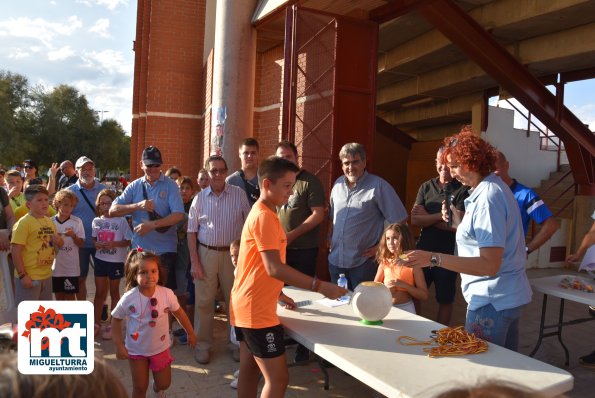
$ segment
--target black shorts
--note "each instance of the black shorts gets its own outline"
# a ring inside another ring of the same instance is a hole
[[[284,330],[281,324],[273,327],[257,329],[235,327],[236,337],[239,342],[244,341],[252,355],[259,358],[275,358],[283,355],[285,351]]]
[[[429,288],[433,282],[435,283],[436,299],[439,304],[453,304],[456,291],[456,281],[458,273],[441,267],[425,267],[423,270],[427,286]]]
[[[177,259],[177,253],[173,252],[169,252],[160,254],[160,263],[161,261],[159,284],[163,286],[167,287],[175,291],[177,290],[176,270],[175,270]]]
[[[79,279],[78,275],[73,277],[52,277],[52,293],[61,293],[74,294],[79,292]]]
[[[95,272],[95,277],[107,277],[111,280],[118,280],[124,277],[124,263],[119,263],[109,262],[96,258],[94,259],[95,267],[94,274]]]

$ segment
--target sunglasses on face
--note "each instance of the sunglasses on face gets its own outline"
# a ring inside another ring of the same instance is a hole
[[[24,166],[25,169],[34,169],[35,167],[28,165]]]
[[[151,164],[149,165],[145,165],[145,167],[150,168],[157,168],[161,166],[160,164]]]

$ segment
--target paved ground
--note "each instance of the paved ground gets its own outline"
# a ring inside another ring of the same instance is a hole
[[[216,343],[210,364],[204,366],[196,364],[189,346],[175,345],[172,351],[176,359],[173,365],[172,385],[168,393],[168,397],[229,397],[236,396],[235,390],[230,388],[229,384],[239,364],[233,361],[229,355],[225,333],[225,316],[217,316],[215,324],[215,333]],[[378,393],[370,389],[366,385],[335,368],[329,369],[331,380],[331,387],[329,391],[323,391],[323,376],[316,363],[310,365],[290,368],[290,383],[286,397],[381,397]],[[595,323],[584,323],[579,325],[569,326],[564,329],[564,340],[570,352],[570,364],[567,369],[575,378],[575,388],[566,395],[571,398],[593,397],[592,389],[595,384],[595,369],[588,369],[578,365],[578,357],[595,350]],[[541,311],[542,294],[535,293],[532,302],[524,311],[521,323],[520,352],[528,355],[536,344]],[[116,360],[113,342],[100,340],[96,344],[96,355],[103,358],[127,388],[131,390],[131,381],[127,361]],[[544,340],[535,358],[564,369],[564,353],[557,339],[549,338]],[[566,320],[587,317],[587,306],[566,301]],[[466,305],[459,291],[456,299],[452,325],[460,325],[464,323]],[[569,273],[569,271],[557,269],[528,270],[529,277],[535,277]],[[556,321],[559,301],[550,298],[548,316],[549,323]],[[424,304],[421,315],[429,318],[433,317],[437,308],[430,300]],[[91,297],[94,292],[93,283],[87,283]],[[293,349],[291,346],[288,350],[288,357],[292,359]],[[395,364],[396,370],[400,364]]]
[[[235,391],[228,386],[233,377],[233,372],[238,369],[238,363],[234,362],[229,355],[225,338],[225,316],[217,316],[215,324],[216,343],[211,363],[205,366],[196,363],[189,347],[177,345],[173,349],[173,354],[176,359],[173,365],[172,385],[168,393],[168,397],[229,397],[236,396]],[[380,395],[363,384],[336,368],[329,369],[331,380],[331,387],[329,391],[323,391],[323,377],[317,365],[312,365],[290,368],[290,383],[286,397],[379,397]],[[595,369],[585,369],[578,364],[578,357],[595,350],[594,328],[595,323],[585,323],[567,327],[564,331],[564,340],[570,351],[570,366],[566,369],[575,376],[575,387],[567,396],[573,398],[580,398],[592,396],[592,389],[595,384]],[[521,327],[520,352],[528,355],[535,345],[541,310],[542,295],[535,292],[532,303],[524,310]],[[99,340],[96,347],[96,355],[104,358],[109,365],[118,375],[127,388],[132,387],[127,362],[116,360],[114,347],[111,341]],[[545,339],[535,358],[559,367],[564,368],[564,353],[556,338]],[[584,317],[588,314],[586,306],[574,303],[566,302],[566,319]],[[465,316],[465,304],[460,292],[456,299],[453,325],[463,324]],[[564,270],[541,269],[528,271],[530,277],[545,276],[568,272]],[[550,323],[556,319],[558,307],[557,300],[551,300],[548,315]],[[431,318],[435,313],[435,305],[427,301],[422,310],[422,315]],[[288,357],[292,358],[293,348],[289,348]],[[90,283],[89,292],[93,291]]]

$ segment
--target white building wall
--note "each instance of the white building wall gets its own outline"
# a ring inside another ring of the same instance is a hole
[[[542,180],[548,179],[550,172],[556,171],[557,165],[557,153],[553,152],[540,150],[539,133],[532,130],[527,138],[526,130],[514,129],[514,110],[489,106],[488,127],[487,131],[482,133],[482,137],[504,153],[510,164],[509,174],[523,184],[530,187],[538,187]]]

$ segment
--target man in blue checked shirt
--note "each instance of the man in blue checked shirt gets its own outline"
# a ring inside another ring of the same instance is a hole
[[[391,185],[383,179],[366,171],[366,155],[364,147],[358,143],[347,143],[341,149],[339,155],[344,175],[338,178],[332,189],[330,197],[330,216],[332,223],[331,244],[329,258],[329,269],[332,281],[337,281],[340,274],[345,274],[348,280],[348,286],[351,291],[362,281],[372,281],[377,271],[377,264],[374,259],[378,243],[384,228],[384,223],[406,223],[407,213],[400,199]]]

